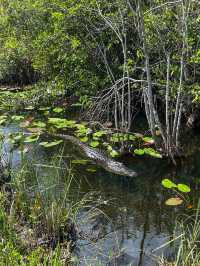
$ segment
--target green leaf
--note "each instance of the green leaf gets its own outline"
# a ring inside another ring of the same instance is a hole
[[[55,127],[60,129],[61,128],[71,128],[76,127],[76,121],[72,120],[70,120],[59,118],[49,118],[48,120],[48,124],[49,123],[55,126]]]
[[[32,106],[28,106],[23,109],[27,110],[34,110],[34,107]]]
[[[189,193],[191,191],[190,187],[184,184],[178,184],[177,187],[179,191],[185,193]]]
[[[93,132],[93,136],[94,140],[95,138],[99,138],[108,133],[105,131],[98,131],[94,133]]]
[[[59,113],[63,112],[63,108],[57,107],[53,109],[53,112],[58,113]]]
[[[46,111],[50,109],[50,107],[41,107],[37,110],[44,111]]]
[[[149,137],[143,137],[143,141],[150,144],[154,144],[154,142],[153,138]]]
[[[22,133],[18,133],[14,136],[14,140],[17,141],[21,140],[23,136],[23,134]]]
[[[134,152],[136,155],[144,155],[144,150],[142,149],[135,149]]]
[[[90,144],[91,147],[95,148],[99,146],[99,142],[97,141],[91,141]]]
[[[75,103],[70,106],[78,107],[82,107],[83,104],[81,103]]]
[[[85,142],[84,143],[88,141],[88,137],[86,136],[79,138],[81,142]]]
[[[133,135],[129,135],[129,140],[134,141],[136,138],[137,137]]]
[[[42,146],[46,148],[51,147],[58,145],[64,141],[62,140],[56,140],[58,141],[46,142],[40,142],[39,145]]]
[[[7,116],[6,115],[2,115],[1,117],[0,115],[0,125],[4,124],[7,120]]]
[[[19,121],[25,118],[23,117],[25,116],[19,116],[21,115],[17,116],[19,115],[14,115],[10,118],[15,121]]]
[[[170,198],[167,200],[165,202],[166,205],[173,206],[181,205],[183,202],[183,200],[182,199],[178,197],[173,197],[175,198]]]
[[[44,122],[40,121],[35,121],[37,122],[33,122],[32,125],[39,128],[45,128],[46,126],[46,124]]]
[[[95,168],[87,168],[86,171],[93,173],[97,171]]]
[[[24,141],[25,143],[29,143],[37,141],[39,139],[39,135],[33,135],[26,137]]]
[[[156,158],[162,158],[162,155],[160,154],[152,148],[144,148],[145,155],[146,154]]]
[[[162,181],[162,185],[163,187],[171,189],[171,188],[175,188],[178,186],[170,180],[168,179],[163,179]]]
[[[90,161],[86,160],[82,159],[83,160],[79,159],[81,160],[72,160],[72,164],[80,164],[85,165]]]
[[[107,150],[111,152],[113,150],[112,146],[108,144],[107,146],[106,144]]]
[[[119,154],[116,150],[112,150],[110,153],[111,157],[115,157],[120,155]]]
[[[83,135],[87,134],[86,135],[91,133],[92,131],[92,129],[86,127],[85,125],[81,124],[77,124],[75,125],[77,128],[76,134],[79,136]]]
[[[8,119],[3,118],[1,119],[0,120],[0,125],[4,124],[7,120]]]

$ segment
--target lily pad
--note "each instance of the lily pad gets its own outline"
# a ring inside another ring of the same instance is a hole
[[[46,111],[50,109],[50,107],[41,107],[37,110],[44,111]]]
[[[157,151],[152,148],[144,148],[145,155],[146,154],[156,158],[162,158],[162,155],[157,152]]]
[[[34,110],[34,107],[32,106],[28,106],[23,109],[27,110]]]
[[[171,189],[171,188],[175,188],[178,186],[170,180],[168,179],[163,179],[162,181],[162,185],[163,187]]]
[[[7,119],[0,119],[0,125],[1,125],[5,123]]]
[[[95,148],[99,146],[99,142],[97,141],[91,141],[90,144],[91,147]]]
[[[63,112],[63,108],[57,107],[53,109],[53,112],[58,113],[59,113]]]
[[[98,131],[94,133],[93,134],[93,138],[94,140],[98,140],[100,138],[104,135],[108,133],[107,132],[102,130],[103,131]]]
[[[116,150],[112,150],[110,153],[111,157],[115,157],[120,155],[119,154]]]
[[[137,138],[136,137],[135,135],[131,135],[130,133],[129,138],[129,140],[133,141]]]
[[[47,142],[43,142],[39,143],[39,145],[44,147],[47,148],[52,147],[58,145],[64,141],[62,140],[56,140],[58,141]]]
[[[29,143],[37,141],[39,139],[39,135],[31,135],[27,137],[26,137],[24,141],[25,143]]]
[[[184,184],[178,184],[177,187],[179,191],[185,193],[189,193],[191,191],[190,187]]]
[[[166,203],[164,204],[171,206],[177,206],[182,204],[183,202],[183,200],[182,199],[178,197],[173,197],[175,198],[170,198],[164,202]]]
[[[142,149],[135,149],[134,152],[136,155],[144,155],[144,150]]]
[[[15,121],[19,121],[24,119],[24,116],[16,115],[14,115],[10,118]]]
[[[88,141],[88,137],[86,136],[79,138],[81,142],[85,142],[84,143]]]
[[[45,128],[46,126],[46,124],[44,122],[40,121],[36,121],[31,124],[34,126],[40,128]]]

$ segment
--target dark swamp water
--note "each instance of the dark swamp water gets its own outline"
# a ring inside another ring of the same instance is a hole
[[[95,216],[88,218],[88,211],[83,209],[79,215],[79,229],[83,232],[88,235],[88,240],[79,238],[74,252],[78,257],[78,265],[115,265],[124,266],[128,265],[141,266],[152,266],[157,264],[152,258],[155,256],[164,254],[169,257],[171,256],[171,248],[167,247],[155,250],[169,240],[174,228],[174,222],[177,215],[187,211],[182,206],[178,207],[165,206],[164,201],[169,197],[170,193],[161,186],[161,179],[168,178],[183,183],[190,184],[192,189],[192,199],[197,201],[199,197],[200,165],[200,134],[188,134],[185,140],[185,144],[189,155],[186,159],[182,159],[177,162],[177,166],[172,165],[169,161],[165,160],[149,158],[123,158],[123,162],[129,167],[141,173],[137,178],[116,175],[109,172],[91,162],[84,165],[76,164],[71,164],[71,160],[88,159],[83,157],[78,148],[69,142],[65,142],[63,154],[65,164],[72,166],[75,178],[72,187],[70,198],[78,199],[87,194],[97,202],[99,201],[103,202],[100,207],[102,212],[98,212]],[[62,155],[58,148],[47,149],[33,145],[29,145],[30,150],[26,154],[25,159],[30,166],[37,169],[37,186],[33,185],[43,193],[49,196],[59,197],[62,193],[65,179],[63,174],[58,174],[51,169],[42,165],[48,165],[54,155]],[[19,153],[15,151],[12,159],[13,167],[17,167],[20,163],[20,158]],[[2,129],[4,133],[13,132],[19,130],[14,126]],[[93,168],[97,172],[90,172]],[[4,149],[8,149],[7,145]]]

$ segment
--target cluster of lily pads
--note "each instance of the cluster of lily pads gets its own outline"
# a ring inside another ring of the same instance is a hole
[[[129,152],[136,156],[140,156],[147,155],[158,158],[162,158],[162,155],[160,154],[153,148],[154,142],[152,138],[138,133],[128,133],[116,132],[110,129],[103,130],[98,128],[92,128],[88,122],[79,122],[63,118],[64,114],[64,109],[59,107],[52,108],[48,107],[40,107],[36,113],[33,106],[27,106],[24,114],[16,115],[17,114],[11,115],[9,113],[5,113],[0,116],[0,125],[11,123],[16,123],[23,129],[23,133],[10,134],[10,139],[13,144],[21,142],[26,143],[30,143],[39,141],[41,136],[48,134],[52,136],[56,132],[60,131],[64,134],[70,134],[76,136],[81,142],[86,143],[93,148],[100,148],[108,153],[112,157],[120,156],[120,150],[122,146],[129,147]],[[63,141],[59,139],[55,139],[51,141],[42,141],[38,144],[46,148],[52,147],[60,144]]]
[[[191,190],[189,186],[185,184],[179,183],[177,184],[173,182],[169,179],[163,179],[162,182],[162,186],[165,188],[172,190],[175,194],[177,196],[173,197],[172,197],[166,200],[165,203],[166,205],[175,206],[180,205],[184,202],[188,203],[188,199],[186,198],[184,194],[186,193],[186,194],[190,192]],[[190,206],[191,204],[187,205]]]

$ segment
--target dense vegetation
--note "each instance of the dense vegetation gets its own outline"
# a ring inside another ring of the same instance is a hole
[[[76,202],[66,202],[73,175],[70,167],[65,167],[65,182],[66,188],[64,198],[55,199],[45,202],[43,193],[30,197],[28,179],[38,179],[34,171],[30,171],[24,163],[25,145],[30,142],[47,149],[64,143],[55,135],[60,132],[72,135],[91,148],[104,150],[105,156],[118,158],[125,154],[134,157],[153,157],[157,159],[168,158],[175,164],[177,157],[187,156],[187,151],[183,150],[182,140],[185,133],[185,125],[192,127],[199,127],[200,107],[200,43],[199,39],[200,25],[200,2],[196,0],[179,0],[175,1],[157,0],[109,0],[0,0],[0,125],[6,127],[15,124],[21,131],[9,135],[6,141],[10,141],[10,154],[17,149],[20,153],[21,166],[14,172],[10,165],[1,165],[0,222],[1,227],[0,262],[4,265],[51,265],[67,265],[73,262],[72,253],[74,241],[70,231],[76,227],[76,218],[86,202],[89,209],[95,209],[86,198]],[[190,229],[182,218],[178,231],[183,231],[180,237],[181,244],[173,265],[198,265],[200,255],[197,242],[200,230],[198,209],[194,220],[192,211]],[[168,179],[164,179],[164,186],[172,191],[176,196],[169,199],[168,205],[191,205],[184,193],[190,193],[190,187],[180,183],[176,184]],[[146,125],[138,131],[134,118],[139,114],[145,118]],[[82,111],[80,117],[71,119],[70,114],[73,108]],[[34,244],[27,243],[26,232],[29,232]],[[5,144],[2,136],[1,145],[1,158]],[[59,165],[49,165],[52,169],[63,168]],[[38,241],[41,231],[44,237]],[[196,201],[191,208],[198,205]],[[34,260],[35,255],[39,261]],[[63,158],[57,161],[61,163]]]
[[[142,96],[144,103],[146,116],[152,135],[155,139],[157,127],[160,132],[164,151],[172,157],[178,153],[177,149],[179,145],[180,126],[183,112],[187,114],[188,106],[191,108],[193,102],[198,102],[199,60],[199,5],[198,1],[185,0],[172,2],[158,1],[123,1],[119,0],[114,3],[105,1],[36,1],[26,0],[22,2],[17,1],[1,1],[1,18],[0,25],[1,29],[0,74],[1,83],[23,85],[43,81],[49,84],[48,90],[56,89],[58,93],[64,92],[69,95],[90,96],[110,86],[110,94],[101,94],[97,103],[98,108],[91,110],[94,115],[100,112],[104,115],[111,110],[109,120],[115,120],[115,128],[129,130],[133,125],[132,118],[135,114],[137,108],[138,94]],[[157,106],[162,104],[165,108]]]

